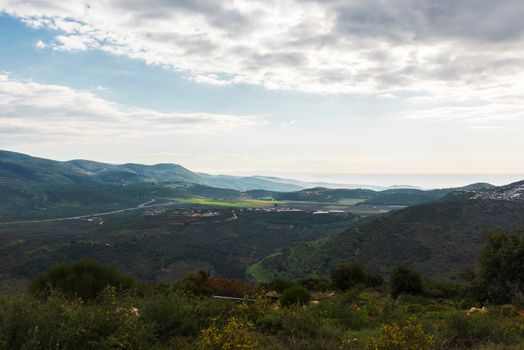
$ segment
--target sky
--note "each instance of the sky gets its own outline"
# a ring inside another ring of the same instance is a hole
[[[341,179],[344,174],[524,174],[524,2],[517,0],[388,0],[260,0],[151,0],[26,1],[0,0],[0,148],[58,160],[82,158],[114,163],[133,162],[145,163],[174,162],[196,171],[227,174],[293,175],[311,180]]]

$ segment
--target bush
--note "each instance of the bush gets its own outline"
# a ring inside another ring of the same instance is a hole
[[[294,305],[304,305],[308,303],[310,299],[310,294],[304,287],[300,286],[293,286],[286,289],[282,294],[280,298],[281,305],[288,307]]]
[[[402,267],[398,267],[393,270],[390,282],[391,286],[391,294],[393,298],[397,298],[400,294],[422,295],[423,293],[422,279],[418,273],[409,269]]]
[[[208,280],[210,277],[210,273],[205,271],[200,271],[191,273],[182,279],[181,281],[177,282],[177,286],[186,293],[196,296],[212,296],[213,292],[212,288],[208,285]]]
[[[376,273],[371,273],[373,274],[368,274],[367,277],[366,286],[373,288],[379,288],[383,285],[384,281],[384,279],[380,274]]]
[[[275,291],[281,293],[286,289],[292,286],[293,286],[293,282],[289,280],[284,278],[276,277],[277,278],[273,278],[270,282],[265,285],[266,288],[271,291]]]
[[[233,316],[229,318],[224,326],[219,328],[216,323],[216,319],[211,325],[211,326],[201,331],[200,340],[200,348],[204,350],[231,350],[236,349],[249,350],[253,350],[257,348],[257,342],[251,337],[250,332],[253,328],[253,326],[239,318]]]
[[[334,268],[331,272],[331,277],[332,283],[335,288],[340,290],[345,291],[351,288],[360,284],[365,284],[367,279],[366,273],[362,265],[358,262],[352,262],[350,263],[344,263],[340,264]]]
[[[72,349],[92,350],[111,349],[142,349],[147,347],[148,327],[138,317],[129,312],[129,308],[119,306],[108,298],[97,304],[86,304],[78,300],[66,299],[62,296],[52,295],[47,300],[43,301],[32,298],[18,298],[0,309],[3,318],[0,324],[0,340],[4,343],[2,349],[55,349],[59,350]]]
[[[316,309],[319,319],[326,319],[337,320],[337,322],[345,328],[349,328],[355,330],[359,330],[369,326],[370,322],[369,316],[366,307],[359,307],[356,305],[347,305],[337,302],[328,300],[320,303]]]
[[[485,233],[486,243],[478,256],[478,275],[473,284],[476,297],[479,301],[500,304],[510,303],[516,296],[524,290],[524,255],[524,232],[520,230],[515,230],[511,233],[507,233],[501,230],[495,230]]]
[[[163,342],[175,337],[192,337],[197,335],[200,329],[209,325],[211,318],[218,317],[228,313],[232,307],[232,303],[208,298],[203,298],[176,293],[159,294],[149,295],[142,300],[138,301],[137,306],[140,311],[141,319],[145,322],[151,325],[153,337]]]
[[[457,283],[457,282],[428,279],[424,279],[423,283],[423,287],[424,293],[427,297],[438,299],[457,299],[461,297],[464,293],[464,284]]]
[[[463,312],[457,312],[452,314],[445,320],[443,325],[440,330],[438,339],[440,347],[444,349],[455,348],[466,348],[477,347],[484,344],[513,344],[518,337],[518,330],[516,324],[501,318],[496,317],[489,311],[488,313],[480,314],[467,315]]]
[[[330,283],[328,279],[327,279],[323,277],[314,276],[303,279],[302,279],[297,282],[308,290],[314,292],[323,292],[327,291],[330,287]]]
[[[205,285],[211,289],[213,294],[223,296],[235,297],[242,298],[248,294],[252,293],[252,288],[248,285],[238,280],[220,277],[208,277],[206,281],[205,280]]]
[[[136,284],[133,278],[118,273],[115,269],[105,266],[93,261],[81,260],[71,265],[60,264],[50,267],[48,271],[34,278],[31,282],[30,287],[30,291],[34,294],[42,296],[49,296],[51,290],[56,290],[68,297],[77,297],[87,301],[95,299],[108,286],[113,287],[118,291],[127,290]]]
[[[404,323],[395,323],[391,325],[384,325],[379,336],[371,338],[367,348],[369,350],[428,350],[433,349],[435,338],[434,336],[424,330],[423,325],[419,322],[415,316],[410,316]]]

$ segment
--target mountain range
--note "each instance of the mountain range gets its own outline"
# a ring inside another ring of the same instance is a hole
[[[0,247],[9,261],[9,267],[0,272],[13,276],[32,276],[43,264],[86,257],[117,263],[123,266],[135,261],[129,272],[144,278],[162,278],[173,265],[172,270],[208,267],[224,275],[239,277],[267,278],[272,276],[303,277],[314,273],[325,274],[340,261],[361,260],[370,269],[386,275],[394,265],[408,265],[428,275],[456,278],[459,270],[472,264],[483,241],[484,230],[500,227],[507,229],[524,227],[524,181],[502,186],[479,183],[459,188],[424,190],[411,188],[382,190],[315,187],[303,188],[290,180],[268,177],[234,177],[196,173],[176,164],[141,165],[132,163],[117,165],[84,160],[62,162],[33,157],[19,153],[0,151],[0,228],[4,235],[0,240]],[[218,200],[231,207],[219,210],[221,220],[215,223],[205,221],[197,225],[186,225],[185,210],[206,210],[215,215]],[[337,211],[326,216],[315,215],[312,208],[338,208],[370,207],[379,209],[370,216]],[[177,203],[154,217],[145,216],[146,208],[137,214],[122,212],[128,208],[140,208],[147,203],[168,204]],[[122,214],[94,221],[92,213],[115,211]],[[309,208],[302,212],[270,210],[274,204],[284,208]],[[55,219],[87,214],[86,218],[71,223]],[[250,210],[260,202],[264,202],[267,210]],[[389,213],[380,209],[388,206],[395,209]],[[18,220],[21,226],[8,224]],[[105,222],[101,227],[95,222]]]

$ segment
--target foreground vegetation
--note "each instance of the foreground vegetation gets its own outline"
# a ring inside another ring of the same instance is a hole
[[[381,276],[366,271],[361,264],[354,262],[341,264],[332,270],[330,277],[314,277],[293,281],[278,278],[262,285],[248,285],[240,281],[212,276],[204,272],[192,274],[173,284],[142,284],[96,263],[83,261],[70,265],[57,265],[35,278],[28,292],[11,298],[0,297],[0,349],[307,349],[524,349],[524,320],[523,277],[524,233],[494,231],[489,233],[476,270],[471,272],[468,284],[427,280],[405,267],[396,268],[387,282]],[[213,297],[217,295],[235,297],[240,300]],[[503,266],[503,273],[493,274],[496,269]]]

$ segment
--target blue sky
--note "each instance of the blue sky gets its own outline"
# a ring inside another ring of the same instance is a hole
[[[84,158],[110,162],[177,162],[193,170],[216,173],[314,176],[320,173],[523,173],[524,64],[523,25],[517,15],[524,7],[519,1],[465,1],[458,3],[405,0],[381,1],[172,1],[156,0],[146,5],[135,1],[98,2],[93,0],[62,2],[50,1],[26,2],[1,0],[0,11],[0,148],[56,159]]]

